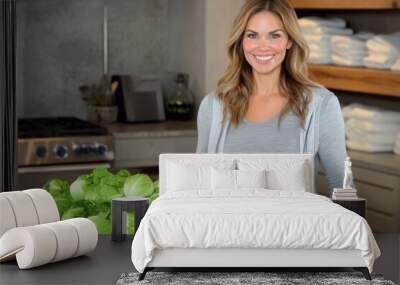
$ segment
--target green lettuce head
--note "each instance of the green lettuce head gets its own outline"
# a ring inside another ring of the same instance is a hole
[[[62,216],[66,210],[70,208],[72,204],[72,198],[69,189],[70,187],[68,182],[60,179],[51,179],[42,187],[51,194],[55,201],[59,212],[60,216]]]
[[[126,197],[135,196],[148,197],[152,195],[154,191],[155,188],[153,183],[151,179],[148,175],[142,174],[136,174],[127,178],[123,187],[123,191]]]

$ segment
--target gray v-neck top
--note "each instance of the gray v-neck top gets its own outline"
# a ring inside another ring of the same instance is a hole
[[[299,140],[300,134],[300,123],[296,115],[291,110],[282,119],[280,129],[278,129],[278,121],[279,115],[277,115],[267,121],[258,123],[252,122],[245,119],[241,121],[239,125],[235,128],[231,123],[229,126],[227,132],[224,148],[225,153],[300,153],[300,144]]]

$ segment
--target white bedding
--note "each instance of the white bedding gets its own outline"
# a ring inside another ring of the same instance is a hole
[[[221,191],[218,197],[203,193],[200,197],[197,191],[190,191],[166,193],[153,202],[141,223],[134,238],[132,246],[132,261],[136,269],[141,273],[152,259],[154,249],[177,248],[258,248],[323,249],[359,249],[371,273],[374,261],[380,255],[380,251],[365,219],[354,213],[332,202],[328,198],[307,192],[252,189],[237,191]]]

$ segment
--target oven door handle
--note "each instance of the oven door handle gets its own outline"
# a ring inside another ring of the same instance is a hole
[[[68,165],[63,165],[43,166],[18,167],[18,173],[37,173],[52,172],[69,171],[90,170],[95,169],[93,168],[102,167],[109,168],[112,166],[108,163],[92,163],[88,164]]]

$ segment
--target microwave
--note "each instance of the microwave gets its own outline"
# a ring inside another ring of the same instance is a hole
[[[118,109],[118,122],[144,122],[165,121],[165,116],[164,101],[163,99],[161,82],[158,78],[140,79],[134,80],[130,75],[113,75],[111,79],[112,82],[118,82],[118,86],[115,92]]]

